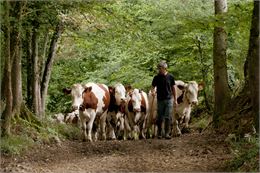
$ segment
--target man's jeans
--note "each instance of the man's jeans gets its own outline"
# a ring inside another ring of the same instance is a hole
[[[166,100],[157,100],[157,124],[158,126],[161,125],[161,124],[164,119],[169,121],[171,124],[172,116],[173,105],[173,101],[172,99],[168,99]]]

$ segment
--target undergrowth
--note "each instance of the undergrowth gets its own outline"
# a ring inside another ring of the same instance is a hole
[[[230,171],[249,172],[259,172],[259,138],[252,137],[250,140],[242,139],[239,141],[233,141],[229,143],[231,143],[232,151],[235,157],[232,160],[227,163],[227,170]]]
[[[61,141],[65,139],[69,139],[71,140],[75,139],[79,139],[80,131],[78,127],[72,125],[66,124],[59,124],[46,119],[41,121],[40,123],[30,122],[27,120],[21,118],[17,118],[12,120],[11,136],[1,138],[0,146],[1,154],[12,155],[17,155],[22,153],[22,152],[32,148],[33,146],[41,144],[47,144],[56,143]]]

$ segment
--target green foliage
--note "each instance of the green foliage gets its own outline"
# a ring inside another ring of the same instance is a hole
[[[2,153],[15,154],[19,154],[23,151],[27,150],[28,148],[32,147],[33,143],[33,140],[27,136],[13,135],[14,136],[5,137],[1,138],[0,146],[1,152]]]
[[[72,125],[66,124],[59,124],[52,122],[48,119],[44,119],[41,123],[30,122],[21,118],[16,118],[18,119],[13,119],[12,124],[12,136],[6,137],[1,138],[0,149],[2,153],[14,155],[20,154],[25,151],[30,149],[34,146],[40,144],[45,144],[56,143],[60,142],[61,139],[80,139],[80,129],[77,127]]]
[[[234,159],[228,162],[228,171],[250,172],[259,172],[259,138],[252,138],[254,137],[250,138],[250,141],[244,140],[236,142],[231,143],[232,145],[233,150],[233,154],[235,155]]]
[[[81,138],[81,133],[80,128],[77,127],[73,125],[67,124],[51,124],[48,128],[48,129],[50,132],[58,134],[61,138],[72,140],[76,140]]]

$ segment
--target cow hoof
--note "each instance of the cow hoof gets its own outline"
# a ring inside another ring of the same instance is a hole
[[[180,137],[181,135],[181,133],[174,133],[173,132],[172,137]]]
[[[88,141],[86,139],[82,139],[83,143],[84,142]]]
[[[182,134],[186,133],[190,133],[191,131],[191,129],[189,128],[183,128],[181,131]]]
[[[125,138],[122,136],[118,136],[118,140],[123,140]]]

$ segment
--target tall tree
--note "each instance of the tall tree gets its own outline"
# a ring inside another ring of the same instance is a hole
[[[249,46],[247,58],[246,63],[247,61],[248,65],[246,71],[248,71],[247,76],[245,76],[246,80],[247,81],[248,81],[249,86],[244,86],[250,89],[250,96],[252,104],[255,125],[257,132],[259,129],[259,2],[260,1],[256,0],[254,2],[254,7],[252,17],[250,33]]]
[[[19,114],[20,112],[21,105],[23,100],[22,95],[22,81],[21,66],[22,50],[21,33],[22,15],[24,8],[26,5],[26,1],[15,1],[17,2],[12,2],[12,8],[13,18],[17,19],[15,21],[14,19],[11,23],[12,28],[11,35],[12,44],[10,46],[12,62],[12,77],[11,75],[12,81],[12,91],[14,96],[13,99],[13,113],[15,114]]]
[[[55,55],[55,53],[57,45],[58,40],[60,37],[63,29],[63,25],[61,21],[60,23],[58,23],[56,28],[53,34],[51,41],[48,55],[44,70],[43,75],[43,77],[41,83],[41,99],[42,103],[41,104],[42,108],[41,109],[42,111],[42,115],[46,114],[45,113],[46,98],[47,96],[48,87],[51,74],[52,67]]]
[[[10,24],[10,19],[9,15],[10,11],[10,3],[9,1],[5,1],[3,5],[4,5],[5,8],[4,13],[4,53],[5,59],[4,74],[4,78],[3,76],[4,80],[5,78],[4,85],[2,85],[3,89],[4,92],[3,92],[6,104],[5,109],[2,116],[3,120],[2,129],[2,134],[3,136],[7,136],[10,135],[11,121],[12,116],[13,98],[12,92],[11,73],[11,64],[10,45],[10,31],[11,33]]]
[[[32,59],[31,57],[32,63],[32,101],[32,109],[35,114],[39,116],[40,116],[41,109],[40,111],[41,106],[40,103],[41,103],[40,90],[40,80],[39,67],[39,63],[38,59],[39,55],[38,56],[39,49],[38,51],[39,33],[38,31],[39,25],[38,21],[34,21],[34,26],[32,36]]]
[[[215,26],[214,31],[213,53],[213,57],[214,79],[214,92],[215,96],[214,109],[214,113],[213,120],[215,125],[217,125],[222,113],[224,112],[225,108],[228,103],[230,99],[230,90],[228,85],[227,64],[226,60],[227,56],[226,54],[227,46],[227,34],[223,26],[219,25],[224,22],[223,21],[223,17],[227,11],[227,1],[225,0],[215,0],[215,15],[218,20],[217,22],[217,26]]]
[[[5,40],[4,44],[5,64],[5,72],[3,78],[3,85],[2,85],[4,93],[3,92],[6,105],[5,110],[3,113],[3,120],[4,120],[2,128],[3,132],[3,135],[10,135],[11,119],[15,113],[16,114],[19,115],[22,102],[23,98],[22,97],[22,89],[21,66],[21,57],[22,53],[21,38],[21,33],[22,13],[24,8],[26,4],[26,1],[13,1],[9,2],[4,2],[5,7],[4,24],[4,36]]]
[[[27,99],[27,103],[30,109],[41,119],[45,113],[45,104],[51,71],[57,45],[59,39],[62,31],[63,25],[60,21],[60,13],[58,12],[61,6],[53,6],[53,2],[36,1],[28,3],[28,8],[27,25],[25,29],[27,38],[25,41],[25,45],[27,62]],[[50,33],[53,33],[52,39],[48,37]],[[47,13],[53,14],[51,16],[45,14]],[[47,46],[49,48],[47,51]]]

